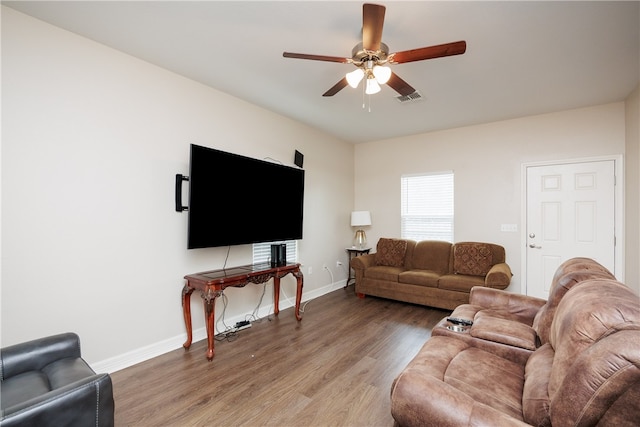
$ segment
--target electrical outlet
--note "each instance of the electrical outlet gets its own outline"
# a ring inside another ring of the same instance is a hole
[[[342,262],[338,261],[336,261],[336,267],[340,267],[342,266]]]
[[[323,264],[322,268],[324,269],[322,270],[327,270],[327,265],[325,264]]]
[[[308,269],[308,274],[311,275],[313,274],[313,271],[311,266],[309,266]]]

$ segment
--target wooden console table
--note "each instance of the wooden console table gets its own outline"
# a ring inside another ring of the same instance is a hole
[[[196,273],[185,276],[186,282],[182,291],[182,305],[187,334],[187,339],[183,346],[187,350],[192,344],[192,328],[190,298],[194,290],[199,290],[204,303],[205,318],[208,342],[207,359],[212,360],[214,356],[214,345],[215,299],[220,296],[226,287],[243,287],[250,283],[257,284],[265,283],[272,278],[274,279],[274,315],[279,314],[280,279],[290,273],[295,276],[297,283],[295,306],[295,315],[297,320],[301,321],[300,306],[303,284],[303,275],[300,269],[300,264],[294,263],[288,263],[284,266],[272,267],[270,262],[262,263]]]

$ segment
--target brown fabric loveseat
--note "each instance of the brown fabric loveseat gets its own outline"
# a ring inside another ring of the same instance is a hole
[[[509,286],[512,275],[510,267],[505,263],[505,251],[503,247],[492,243],[470,242],[453,243],[427,240],[418,242],[406,239],[381,238],[378,242],[375,253],[353,258],[350,263],[355,272],[355,291],[359,296],[370,295],[450,310],[469,301],[469,293],[474,286],[504,289]]]
[[[640,298],[625,285],[607,276],[609,272],[597,263],[576,259],[561,266],[553,279],[555,285],[547,303],[529,302],[539,306],[531,325],[536,337],[536,347],[527,358],[510,357],[497,347],[481,344],[483,339],[463,335],[433,335],[393,383],[391,393],[391,412],[398,426],[526,426],[640,426]],[[509,300],[502,297],[502,308],[496,302],[491,309],[494,319],[502,318],[517,323],[517,305],[520,300],[524,313],[531,311],[525,295]],[[509,334],[517,329],[498,322],[494,325],[497,337]],[[503,351],[509,344],[499,343]]]

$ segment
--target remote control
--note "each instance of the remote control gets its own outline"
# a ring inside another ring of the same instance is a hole
[[[465,319],[458,318],[452,317],[448,317],[447,320],[448,321],[452,323],[461,325],[470,326],[473,324],[473,321]]]

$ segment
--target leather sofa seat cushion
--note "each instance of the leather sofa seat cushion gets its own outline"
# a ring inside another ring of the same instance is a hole
[[[383,280],[388,281],[394,282],[398,282],[398,278],[400,274],[405,270],[397,267],[381,266],[373,266],[365,270],[365,277],[369,279]]]
[[[401,273],[398,278],[399,282],[404,283],[438,288],[438,281],[441,275],[433,271],[425,270],[409,270]]]
[[[375,258],[376,256],[376,264],[380,266],[403,267],[405,263],[405,256],[407,248],[407,241],[402,239],[380,238],[377,244]]]
[[[553,361],[554,353],[553,349],[549,344],[545,344],[532,353],[526,364],[525,371],[525,379],[522,402],[523,408],[524,421],[532,425],[542,427],[551,427],[549,412],[550,412],[550,401],[548,392],[548,388],[551,372],[551,368]]]
[[[442,289],[464,292],[469,293],[474,286],[484,286],[485,282],[483,277],[479,276],[459,275],[448,274],[448,275],[441,276],[438,282],[438,287]]]
[[[39,371],[31,371],[9,378],[3,381],[2,390],[2,408],[9,407],[14,405],[37,397],[51,390],[49,386],[48,380],[45,374]]]
[[[2,388],[2,407],[7,408],[14,405],[42,395],[50,391],[64,387],[75,382],[94,375],[93,371],[82,358],[65,358],[56,361],[45,366],[40,370],[29,371],[4,380]]]
[[[535,331],[531,326],[515,321],[509,320],[496,311],[487,309],[479,311],[475,316],[470,331],[471,336],[477,338],[509,345],[533,351],[536,349],[536,335]]]
[[[392,413],[399,425],[438,425],[438,420],[453,421],[446,425],[468,425],[474,411],[482,410],[484,405],[522,421],[522,409],[521,402],[524,379],[524,366],[499,357],[491,353],[475,348],[461,340],[442,336],[432,336],[392,384]],[[476,402],[473,408],[461,403],[459,407],[451,406],[455,402],[471,402]]]

